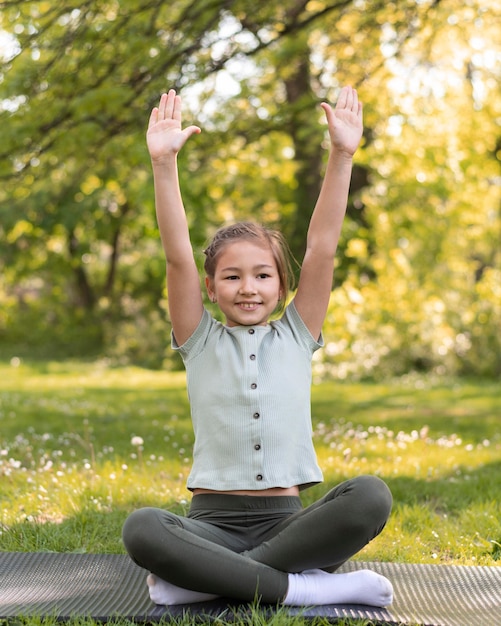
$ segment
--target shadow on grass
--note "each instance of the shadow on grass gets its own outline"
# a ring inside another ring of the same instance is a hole
[[[374,426],[379,425],[395,432],[403,431],[420,430],[424,425],[429,426],[431,435],[435,437],[457,433],[464,438],[478,443],[499,433],[499,422],[501,415],[501,398],[498,385],[489,381],[456,381],[448,385],[444,383],[426,388],[417,388],[400,384],[348,384],[326,383],[313,388],[313,415],[315,420],[324,421],[340,421],[349,422],[355,425]]]
[[[395,504],[419,505],[427,507],[436,512],[444,512],[450,515],[458,514],[463,510],[480,503],[498,502],[501,491],[501,460],[476,467],[473,471],[463,466],[458,466],[454,472],[445,477],[439,479],[427,480],[403,476],[384,478],[392,492]]]

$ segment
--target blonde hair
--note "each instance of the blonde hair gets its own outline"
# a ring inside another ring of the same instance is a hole
[[[222,227],[217,230],[211,241],[204,251],[206,257],[204,267],[206,273],[209,278],[214,278],[217,263],[220,255],[226,246],[241,240],[250,241],[262,246],[270,248],[277,266],[281,289],[280,307],[283,308],[287,298],[288,292],[294,287],[294,281],[291,263],[291,254],[286,241],[281,232],[253,222],[240,222]]]

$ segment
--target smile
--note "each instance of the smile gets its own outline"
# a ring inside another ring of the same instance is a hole
[[[252,310],[260,306],[260,303],[256,302],[246,303],[248,302],[241,302],[236,304],[241,308],[245,309]]]

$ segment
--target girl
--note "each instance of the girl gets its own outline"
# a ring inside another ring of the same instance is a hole
[[[306,250],[296,293],[278,321],[268,322],[273,312],[286,301],[290,281],[285,243],[278,233],[247,222],[220,229],[205,252],[206,288],[210,299],[219,305],[227,323],[221,325],[205,310],[177,176],[177,154],[191,135],[201,132],[197,126],[181,127],[181,98],[172,90],[163,95],[151,114],[146,138],[154,174],[157,217],[167,264],[167,277],[173,348],[179,351],[185,364],[195,438],[192,469],[186,486],[194,493],[187,518],[162,509],[144,508],[133,513],[124,524],[123,537],[127,551],[135,562],[152,573],[147,578],[151,599],[159,605],[204,601],[221,595],[238,600],[295,605],[350,603],[385,606],[392,602],[392,585],[386,578],[366,569],[347,573],[332,573],[382,531],[389,515],[392,497],[384,481],[365,475],[340,484],[314,504],[303,510],[298,492],[323,480],[312,445],[310,408],[311,356],[323,344],[321,330],[331,291],[334,257],[346,208],[353,156],[362,135],[362,106],[354,89],[344,86],[335,109],[323,102],[332,146],[323,185],[309,225]]]

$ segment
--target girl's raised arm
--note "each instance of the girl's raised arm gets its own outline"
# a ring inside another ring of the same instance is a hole
[[[162,94],[159,105],[152,110],[147,131],[147,144],[151,159],[154,179],[156,214],[167,265],[167,281],[169,310],[173,331],[178,345],[182,345],[194,331],[201,319],[203,308],[200,280],[194,258],[190,239],[188,226],[180,189],[177,165],[177,154],[191,135],[201,132],[197,126],[191,126],[181,129],[181,98],[171,89],[168,94]]]
[[[321,104],[327,119],[331,144],[331,149],[324,179],[319,196],[311,218],[307,235],[306,249],[294,302],[300,315],[314,337],[319,338],[327,309],[332,286],[334,259],[347,206],[348,194],[352,170],[352,160],[362,135],[362,106],[359,102],[356,90],[350,87],[343,87],[335,109],[325,103]]]

